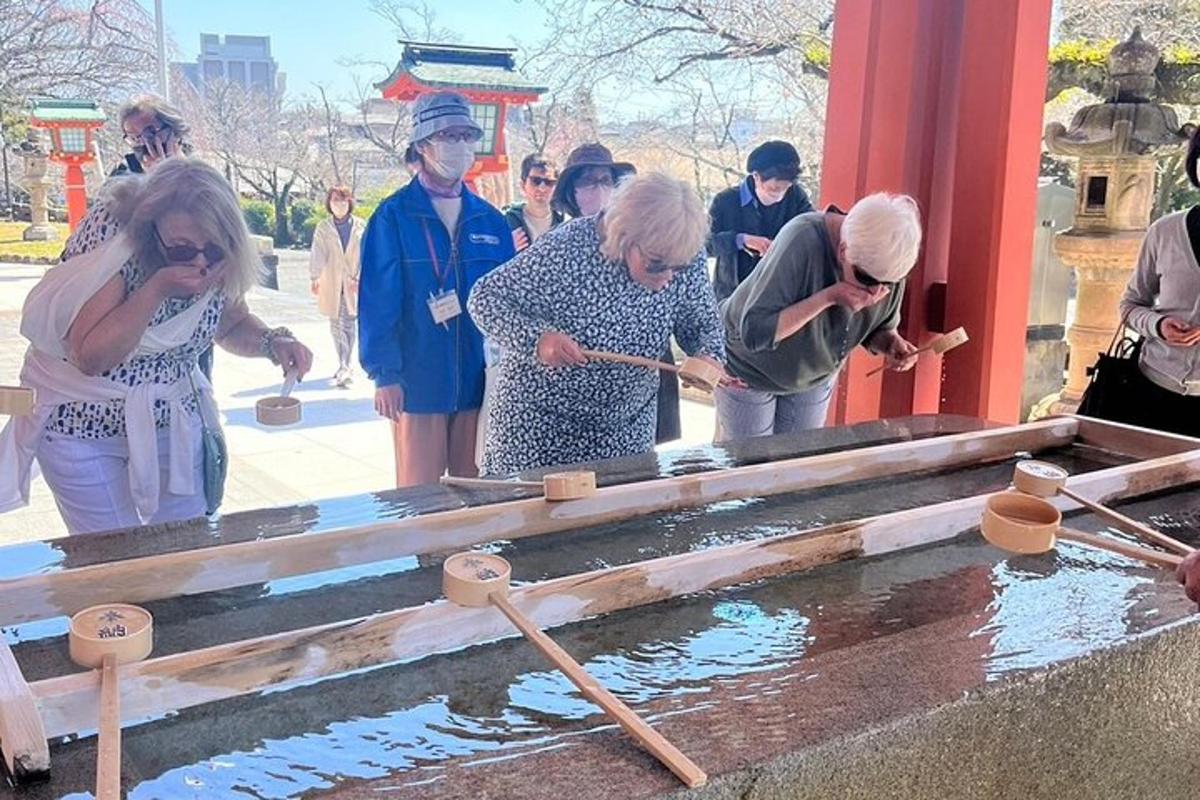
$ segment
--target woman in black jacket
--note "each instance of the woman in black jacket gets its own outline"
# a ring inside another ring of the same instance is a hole
[[[711,207],[712,230],[709,251],[717,260],[714,287],[718,302],[725,300],[755,268],[784,224],[796,216],[814,210],[809,198],[797,181],[800,172],[799,155],[794,146],[782,141],[767,141],[755,148],[748,157],[747,166],[748,175],[738,186],[725,189],[715,197]]]

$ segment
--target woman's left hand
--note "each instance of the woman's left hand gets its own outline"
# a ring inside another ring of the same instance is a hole
[[[304,377],[311,368],[313,357],[312,352],[300,342],[294,339],[283,337],[276,337],[271,344],[271,350],[276,359],[284,370],[285,375],[296,373],[298,379]]]

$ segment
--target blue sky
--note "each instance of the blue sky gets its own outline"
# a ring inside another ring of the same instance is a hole
[[[346,69],[338,66],[339,59],[356,57],[395,64],[400,52],[393,29],[370,11],[366,0],[163,0],[168,37],[179,50],[179,60],[194,61],[198,54],[200,33],[270,35],[273,56],[287,76],[288,92],[294,97],[311,93],[315,82],[327,84],[335,97],[350,97],[354,85]],[[461,42],[489,46],[513,46],[514,37],[533,42],[543,34],[541,9],[528,0],[434,0],[429,4],[437,10],[436,24],[459,33]],[[138,0],[152,12],[154,0]]]

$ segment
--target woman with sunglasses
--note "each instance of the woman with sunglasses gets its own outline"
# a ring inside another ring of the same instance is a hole
[[[860,200],[846,215],[833,208],[824,213],[806,213],[786,223],[761,262],[721,305],[732,384],[717,388],[718,441],[794,433],[823,426],[838,374],[852,349],[860,345],[885,357],[888,368],[902,372],[915,365],[917,348],[898,333],[905,278],[915,263],[920,246],[921,230],[918,208],[911,197],[878,193]]]
[[[557,183],[556,171],[553,163],[540,154],[531,154],[523,159],[521,165],[521,191],[525,202],[511,204],[504,210],[505,218],[512,231],[516,250],[520,252],[546,233],[563,222],[564,215],[551,207],[550,200]]]
[[[654,447],[658,370],[586,359],[583,348],[657,358],[673,334],[686,352],[720,364],[724,358],[722,331],[706,269],[704,248],[709,220],[700,199],[686,183],[653,173],[627,179],[617,190],[607,210],[566,223],[477,283],[467,306],[480,328],[503,348],[489,419],[482,472],[498,474],[649,452]]]
[[[205,428],[211,445],[220,428],[210,384],[197,366],[197,358],[214,340],[236,355],[265,358],[301,378],[311,367],[311,353],[284,328],[270,329],[249,311],[243,296],[255,282],[259,265],[234,192],[219,172],[201,162],[178,156],[146,174],[108,183],[100,200],[111,222],[101,227],[81,226],[69,242],[65,262],[50,270],[29,295],[22,313],[21,333],[30,341],[22,372],[22,384],[37,390],[35,414],[11,420],[0,438],[0,512],[27,503],[32,462],[36,459],[72,535],[195,518],[213,510],[205,457]]]
[[[180,112],[161,98],[147,95],[135,99],[121,109],[118,117],[124,140],[131,152],[126,155],[110,175],[115,176],[129,173],[138,174],[144,173],[171,157],[190,154],[191,148],[187,141],[190,131],[190,127]]]

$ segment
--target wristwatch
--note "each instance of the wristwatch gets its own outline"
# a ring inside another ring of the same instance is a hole
[[[261,353],[271,361],[275,366],[281,366],[281,363],[274,353],[272,347],[275,340],[281,338],[295,340],[294,334],[286,327],[277,327],[265,331],[262,335],[260,343],[260,347]]]

